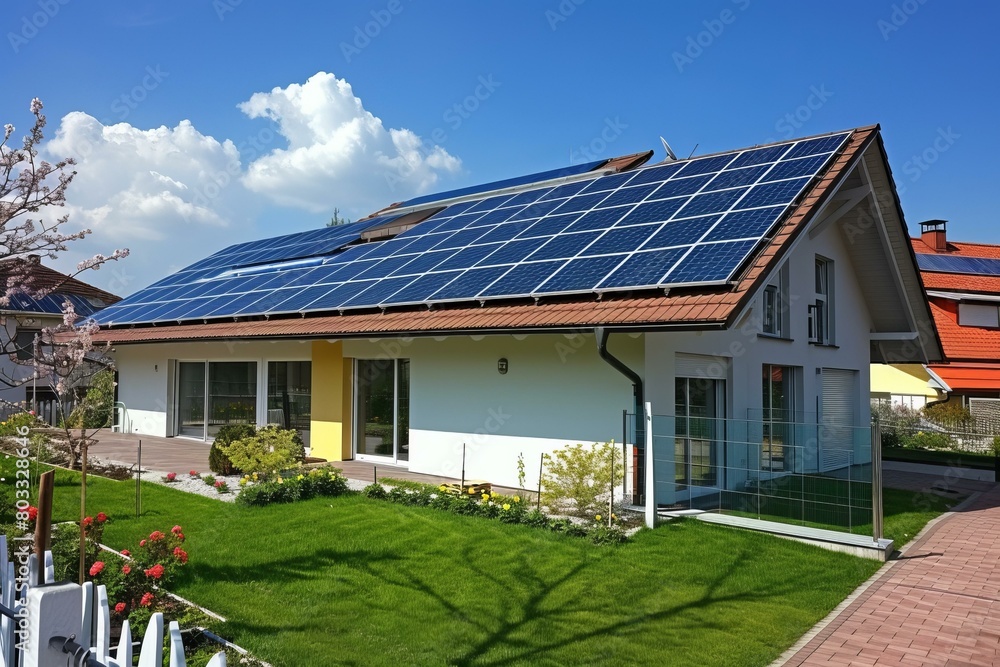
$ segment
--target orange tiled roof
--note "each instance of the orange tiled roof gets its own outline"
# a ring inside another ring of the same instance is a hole
[[[237,338],[281,337],[360,336],[379,334],[405,335],[435,332],[470,333],[489,331],[565,329],[606,325],[643,327],[674,326],[693,328],[729,326],[784,254],[852,162],[877,135],[878,126],[855,129],[840,153],[776,231],[769,244],[763,248],[738,282],[729,288],[683,289],[645,296],[604,297],[601,301],[593,297],[501,305],[390,309],[383,313],[359,313],[279,318],[245,322],[224,322],[112,329],[104,329],[95,336],[96,340],[116,343]]]
[[[949,273],[939,273],[922,271],[921,275],[926,289],[931,290],[1000,294],[1000,276],[984,276]]]
[[[1000,390],[1000,365],[980,364],[952,364],[950,365],[932,365],[928,366],[954,391],[960,392],[975,390],[987,390],[996,391]]]
[[[956,242],[948,241],[947,245],[948,249],[946,253],[938,253],[930,246],[923,242],[922,238],[911,238],[911,242],[915,253],[922,254],[943,254],[950,255],[996,259],[1000,259],[1000,245],[965,242]]]
[[[1000,330],[977,327],[961,327],[957,321],[957,306],[954,302],[940,301],[932,299],[929,304],[941,339],[946,358],[953,361],[1000,361]]]

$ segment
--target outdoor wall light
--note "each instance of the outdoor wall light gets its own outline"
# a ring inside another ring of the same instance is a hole
[[[508,370],[508,362],[507,358],[500,358],[498,361],[498,370],[501,375],[505,375]]]

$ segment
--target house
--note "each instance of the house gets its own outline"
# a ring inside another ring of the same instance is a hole
[[[31,264],[28,274],[32,284],[31,291],[37,295],[48,292],[45,296],[33,297],[23,290],[13,293],[6,307],[0,307],[0,318],[5,329],[3,353],[0,357],[0,406],[6,414],[19,405],[33,405],[54,400],[56,396],[47,379],[29,381],[33,373],[33,366],[23,363],[30,361],[35,337],[43,328],[58,325],[63,320],[63,304],[67,301],[71,302],[76,313],[82,317],[90,317],[103,308],[120,300],[117,296],[36,262]],[[15,270],[12,260],[0,261],[0,284],[7,285]]]
[[[948,239],[946,221],[933,220],[921,223],[921,237],[911,239],[929,303],[948,363],[886,367],[878,378],[873,370],[872,396],[922,408],[922,396],[910,397],[924,387],[928,390],[927,399],[957,401],[970,410],[975,417],[995,423],[1000,421],[1000,245],[960,242]]]
[[[869,418],[869,363],[894,359],[920,364],[942,359],[877,125],[860,129],[649,165],[650,152],[398,203],[359,223],[233,245],[143,289],[97,315],[101,339],[114,342],[121,392],[135,433],[211,440],[221,424],[236,420],[298,428],[316,456],[330,460],[361,459],[406,466],[412,471],[517,485],[517,456],[527,461],[529,487],[540,455],[568,444],[627,439],[634,444],[630,491],[642,497],[644,425],[629,429],[629,417],[652,405],[657,503],[672,504],[680,490],[707,494],[783,471],[825,471],[870,461]],[[820,437],[794,444],[790,428],[779,424],[825,425]],[[737,422],[744,424],[746,443],[733,440]]]

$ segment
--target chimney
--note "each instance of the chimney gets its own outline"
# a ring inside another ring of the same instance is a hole
[[[948,248],[947,240],[946,227],[947,220],[929,220],[920,223],[922,241],[936,252],[947,252]]]

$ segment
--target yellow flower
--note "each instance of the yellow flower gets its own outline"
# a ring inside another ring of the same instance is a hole
[[[471,486],[468,490],[469,495],[474,495],[476,491],[475,488],[471,488]]]
[[[303,474],[299,474],[297,477],[297,480],[302,480],[304,479],[304,475]]]
[[[520,502],[520,498],[519,496],[515,496],[514,495],[513,500],[515,503],[519,503]]]
[[[511,507],[510,504],[505,503],[502,507],[503,510],[510,510]]]
[[[485,501],[487,501],[490,499],[490,495],[487,493],[483,493],[482,495],[482,499]]]
[[[439,491],[443,491],[442,492],[446,490],[446,488],[444,484],[441,484],[439,487]]]
[[[595,520],[597,521],[601,521],[602,520],[602,516],[599,514],[595,516]]]
[[[278,476],[277,481],[279,484],[283,484],[283,478],[280,476]]]

